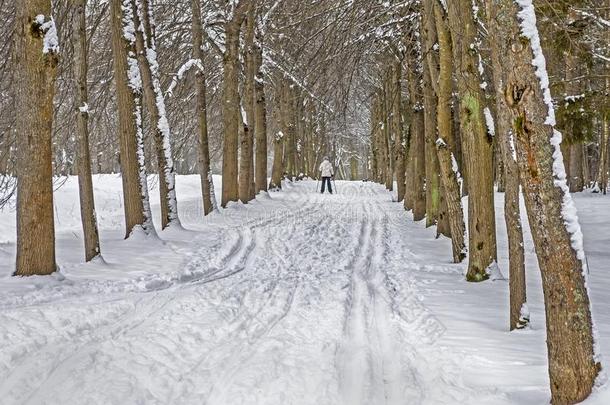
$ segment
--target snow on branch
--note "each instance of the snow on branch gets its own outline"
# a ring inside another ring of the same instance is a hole
[[[610,57],[596,53],[593,53],[593,57],[600,59],[606,62],[610,62]]]
[[[197,59],[190,59],[181,66],[176,74],[172,80],[166,92],[169,97],[173,97],[173,91],[178,84],[184,77],[187,72],[194,67],[195,67],[204,74],[204,68],[201,60]]]
[[[318,101],[325,109],[334,114],[334,110],[313,93],[309,88],[290,72],[282,67],[279,63],[275,62],[266,52],[263,55],[263,59],[265,63],[269,64],[276,68],[280,71],[287,77],[297,86],[303,90],[314,100]]]
[[[610,21],[606,20],[600,16],[598,15],[593,14],[583,10],[580,10],[576,9],[575,11],[585,17],[588,17],[600,25],[605,27],[610,28]]]
[[[35,17],[35,21],[40,31],[44,35],[43,40],[43,54],[54,53],[59,53],[59,42],[57,30],[53,16],[49,16],[49,20],[45,22],[46,18],[43,14],[40,14]]]
[[[282,0],[276,0],[275,2],[270,8],[262,17],[260,20],[260,22],[257,27],[260,34],[264,36],[265,29],[270,18],[279,4],[280,4]]]

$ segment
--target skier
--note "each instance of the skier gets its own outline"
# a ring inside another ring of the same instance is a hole
[[[333,192],[331,184],[331,178],[334,177],[334,171],[332,165],[329,160],[329,158],[325,156],[322,163],[320,164],[319,171],[321,175],[322,179],[321,193],[323,194],[325,191],[325,185],[328,184],[328,189],[330,194],[334,193]]]

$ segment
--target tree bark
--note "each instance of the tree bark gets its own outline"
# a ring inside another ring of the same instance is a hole
[[[402,105],[402,61],[399,60],[394,63],[393,74],[392,110],[392,119],[394,136],[395,142],[394,146],[395,152],[395,161],[394,165],[396,174],[397,188],[397,201],[400,202],[403,200],[405,193],[405,149],[403,131],[403,126],[401,113]],[[357,165],[355,169],[357,171]]]
[[[284,152],[284,158],[285,170],[288,178],[292,181],[296,175],[296,136],[295,119],[296,115],[294,110],[295,96],[292,85],[285,82],[283,87],[280,112],[281,115],[280,120],[285,137]]]
[[[437,225],[439,219],[440,203],[439,170],[437,154],[435,145],[437,138],[436,106],[437,104],[436,96],[434,91],[435,79],[432,74],[432,69],[436,73],[438,62],[433,49],[437,41],[431,1],[424,1],[421,6],[422,10],[422,17],[420,23],[420,31],[422,39],[423,53],[422,57],[423,73],[423,94],[424,116],[425,148],[426,201],[426,227]]]
[[[377,113],[376,100],[374,99],[371,106],[370,116],[371,130],[371,153],[370,157],[371,177],[371,181],[379,182],[379,154],[377,137],[378,131],[378,122]],[[405,208],[407,204],[405,200]],[[406,209],[412,209],[410,207]]]
[[[81,219],[83,230],[85,250],[85,258],[87,262],[100,255],[99,235],[95,213],[89,142],[88,117],[89,116],[87,78],[88,73],[86,15],[86,0],[73,0],[74,13],[74,73],[76,81],[76,100],[79,107],[76,112],[77,118],[77,168],[78,176]]]
[[[274,158],[272,166],[272,175],[269,186],[269,190],[280,190],[282,187],[281,183],[283,171],[284,163],[284,134],[280,131],[275,135],[274,140]]]
[[[59,60],[58,47],[45,45],[45,37],[54,35],[55,28],[52,12],[51,0],[17,0],[16,5],[15,32],[15,95],[17,146],[17,246],[15,275],[21,276],[50,274],[56,271],[52,175],[52,140],[53,100],[55,88],[56,70]]]
[[[413,217],[415,221],[419,221],[425,218],[426,213],[425,168],[425,144],[424,121],[424,113],[421,107],[421,98],[422,90],[420,85],[421,77],[418,73],[415,64],[409,64],[408,80],[409,86],[411,118],[410,127],[410,145],[408,153],[411,167],[410,173],[411,183],[410,191],[411,195],[410,201],[405,200],[405,207],[407,207],[407,203],[411,205]]]
[[[156,52],[156,41],[152,15],[152,0],[132,0],[132,7],[134,11],[133,19],[136,29],[135,42],[137,53],[137,58],[141,77],[145,103],[151,122],[150,126],[154,134],[155,147],[157,159],[157,167],[159,178],[161,218],[161,228],[164,229],[173,224],[180,226],[177,209],[177,203],[175,191],[175,173],[171,149],[171,135],[165,107],[165,98],[160,83],[160,75]]]
[[[516,159],[510,113],[504,97],[504,85],[502,71],[502,57],[510,53],[506,41],[501,40],[503,34],[498,28],[499,22],[497,18],[497,5],[494,1],[488,0],[486,6],[489,31],[489,38],[497,115],[496,119],[497,129],[496,141],[501,154],[503,163],[505,192],[504,197],[504,213],[508,242],[510,303],[509,324],[510,330],[521,329],[529,324],[529,311],[527,307],[525,265],[523,232],[521,218],[519,197],[520,193],[519,168]]]
[[[243,98],[242,103],[245,114],[245,118],[243,136],[240,143],[241,148],[240,159],[239,184],[239,197],[242,202],[246,203],[254,198],[254,191],[253,184],[254,180],[253,167],[253,160],[254,156],[253,151],[255,131],[255,80],[256,70],[254,50],[255,16],[256,7],[254,1],[250,1],[247,16],[245,21],[244,42],[245,51],[244,60],[244,77]]]
[[[609,115],[608,111],[604,115],[602,123],[603,127],[600,135],[599,150],[600,155],[598,169],[596,179],[597,186],[602,194],[606,195],[608,186],[608,140],[610,136]],[[608,84],[610,79],[606,78],[606,89],[610,88]]]
[[[391,96],[391,87],[392,75],[390,69],[383,80],[382,103],[383,129],[383,144],[385,159],[385,177],[384,181],[387,190],[393,191],[394,175],[393,145],[392,136],[392,122],[393,120],[391,116],[392,109]]]
[[[582,235],[568,188],[560,148],[561,134],[554,130],[554,111],[548,86],[546,68],[535,23],[530,20],[535,15],[532,2],[522,2],[518,7],[514,1],[501,0],[498,20],[511,51],[504,60],[504,94],[511,113],[513,130],[515,134],[517,157],[530,226],[541,272],[545,303],[547,341],[552,404],[570,404],[582,401],[590,394],[600,366],[595,362],[592,324],[588,295],[585,281],[585,257],[582,245]],[[528,15],[528,22],[521,21],[518,15]]]
[[[155,234],[150,211],[145,165],[144,160],[142,122],[142,84],[136,59],[135,32],[133,23],[134,11],[130,0],[111,0],[112,46],[119,124],[120,161],[123,185],[123,192],[126,232],[126,238],[130,236],[136,227],[140,227],[146,234]]]
[[[264,82],[264,73],[262,68],[263,62],[263,49],[262,38],[258,38],[255,44],[255,67],[256,71],[255,86],[255,128],[256,146],[255,189],[256,193],[263,191],[267,191],[267,120],[266,115],[267,111]]]
[[[610,133],[610,110],[607,108],[602,117],[602,123],[603,127],[600,134],[599,153],[599,159],[598,172],[596,178],[597,186],[604,195],[607,193],[608,183],[608,175],[609,163],[608,152]],[[605,94],[610,94],[610,76],[607,75],[605,81]],[[606,0],[606,18],[610,18],[610,0]],[[610,30],[606,30],[606,37],[608,42],[610,42]],[[610,71],[610,61],[606,61],[606,71]]]
[[[566,140],[570,142],[565,146],[569,149],[567,157],[569,161],[568,180],[568,185],[571,192],[583,192],[586,180],[585,171],[585,167],[588,163],[584,161],[583,146],[583,130],[579,126],[578,120],[573,119],[575,114],[572,112],[568,112],[567,121],[563,129]],[[577,96],[583,92],[583,85],[582,80],[578,78],[581,72],[575,43],[581,39],[579,30],[567,28],[565,31],[569,39],[569,43],[563,52],[565,67],[565,96]]]
[[[439,3],[435,1],[433,10],[438,34],[439,52],[439,74],[437,96],[437,125],[439,137],[436,143],[441,179],[447,206],[447,213],[452,243],[453,262],[460,263],[466,256],[464,215],[462,206],[459,173],[457,163],[453,154],[453,126],[451,106],[452,102],[452,57],[450,33],[447,22]]]
[[[213,211],[217,209],[211,167],[208,136],[207,104],[206,85],[206,77],[203,62],[203,30],[201,18],[201,7],[200,0],[191,0],[192,17],[193,59],[197,60],[199,64],[195,74],[195,82],[197,97],[197,111],[199,135],[198,138],[198,157],[202,191],[204,215],[208,215]]]
[[[236,4],[232,19],[226,21],[224,25],[225,37],[225,51],[223,57],[223,91],[224,95],[222,107],[222,114],[224,131],[223,148],[222,179],[222,196],[221,203],[224,208],[228,203],[239,199],[238,175],[238,154],[239,130],[240,101],[238,85],[239,81],[239,40],[242,22],[244,21],[248,3],[247,1],[242,1]]]
[[[468,281],[482,281],[489,278],[488,270],[497,257],[494,204],[493,173],[493,142],[488,135],[483,112],[484,97],[481,87],[482,81],[478,72],[479,66],[478,52],[471,48],[471,44],[476,44],[477,29],[470,0],[458,0],[448,3],[449,19],[452,32],[453,49],[456,56],[458,90],[460,101],[460,120],[464,165],[468,176],[469,214],[468,228],[469,240],[469,263],[466,277]]]
[[[579,141],[569,145],[569,157],[570,161],[569,165],[570,169],[569,186],[570,192],[582,192],[584,188],[584,167],[585,163],[583,160],[583,144]],[[570,123],[569,126],[573,126]]]

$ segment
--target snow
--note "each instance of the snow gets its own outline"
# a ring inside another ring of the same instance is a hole
[[[154,238],[156,235],[152,220],[152,214],[148,189],[148,179],[146,169],[144,145],[143,127],[142,122],[142,111],[141,98],[136,97],[135,108],[134,114],[136,118],[136,154],[138,161],[138,167],[140,187],[143,209],[143,216],[144,220],[141,228],[135,228],[132,231],[132,235],[140,231]]]
[[[40,28],[41,32],[44,34],[43,41],[43,54],[54,53],[59,53],[59,40],[56,25],[53,17],[51,15],[48,21],[45,22],[46,18],[44,15],[40,14],[35,17],[36,23]]]
[[[495,122],[492,114],[488,106],[484,108],[484,113],[487,129],[488,134],[492,136],[495,136]]]
[[[577,12],[584,16],[592,19],[597,23],[608,28],[610,28],[610,21],[604,19],[604,18],[597,14],[593,14],[588,12],[584,10],[575,9],[573,10]]]
[[[530,312],[527,303],[523,303],[521,308],[520,311],[519,322],[521,325],[525,325],[529,324],[530,316]]]
[[[0,212],[0,395],[4,403],[80,404],[85,403],[123,404],[142,403],[219,404],[314,404],[353,405],[364,404],[537,404],[549,402],[543,300],[540,277],[527,225],[524,229],[529,308],[530,328],[508,333],[508,286],[505,280],[472,284],[463,280],[466,263],[452,264],[451,243],[423,222],[415,223],[384,187],[368,182],[338,182],[339,195],[318,195],[315,181],[285,182],[280,193],[262,193],[248,205],[238,203],[203,217],[199,176],[176,176],[183,229],[169,228],[154,238],[137,235],[125,241],[120,175],[95,175],[94,188],[104,260],[83,264],[77,177],[71,177],[55,192],[57,255],[61,272],[49,277],[14,278],[15,228],[14,201]],[[607,197],[588,193],[574,195],[588,239],[591,296],[603,353],[610,349],[610,314],[603,310],[609,305],[610,274],[602,270],[610,259]],[[509,269],[501,194],[496,194],[499,269]],[[608,388],[600,388],[585,405],[607,404],[610,399]],[[151,200],[155,222],[160,218],[159,196]],[[220,187],[221,179],[214,175],[215,187]]]
[[[455,174],[459,185],[460,191],[460,195],[462,195],[463,191],[463,179],[459,170],[459,166],[454,154],[452,152],[451,155],[452,170]]]
[[[175,88],[178,84],[180,80],[182,80],[185,75],[191,68],[196,67],[200,72],[205,73],[205,69],[200,59],[190,59],[182,65],[179,69],[169,86],[166,92],[167,95],[171,97]]]
[[[133,10],[131,3],[131,0],[123,0],[121,7],[123,14],[123,35],[125,39],[131,43],[135,42],[135,30]]]
[[[516,147],[515,148],[514,135],[512,131],[513,130],[509,130],[509,143],[511,155],[514,161],[517,162]]]

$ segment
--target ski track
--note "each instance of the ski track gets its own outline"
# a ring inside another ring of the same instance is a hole
[[[418,299],[417,287],[408,274],[420,268],[406,242],[400,238],[400,221],[406,221],[406,215],[380,186],[366,183],[340,184],[338,196],[317,195],[314,181],[289,186],[266,207],[266,200],[225,210],[223,220],[209,226],[219,236],[213,241],[195,238],[181,271],[134,280],[117,282],[104,289],[95,281],[53,286],[46,296],[44,289],[19,297],[0,298],[0,404],[136,404],[341,404],[348,405],[459,403],[477,395],[460,380],[460,367],[435,343],[445,330]],[[60,299],[53,299],[61,288],[68,290]]]

